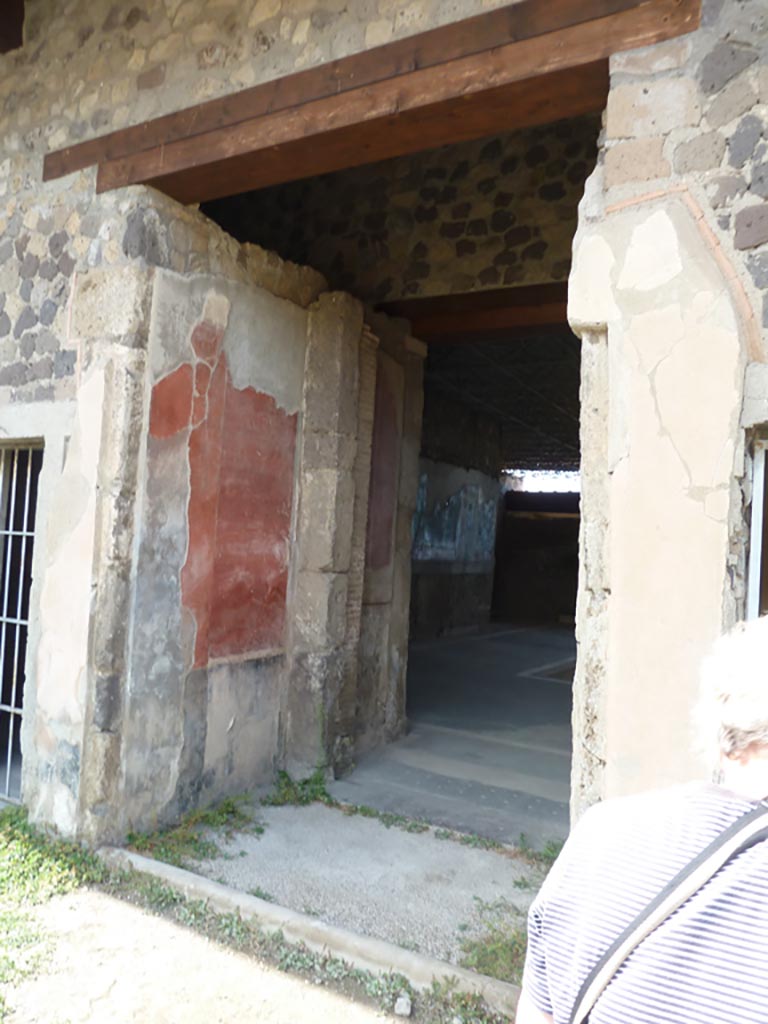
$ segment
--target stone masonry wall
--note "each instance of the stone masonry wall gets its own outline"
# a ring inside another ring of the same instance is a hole
[[[145,389],[148,299],[155,270],[225,277],[230,283],[258,283],[273,294],[306,308],[327,286],[318,273],[291,267],[255,246],[241,246],[193,209],[184,209],[147,189],[135,188],[96,198],[93,170],[43,185],[41,160],[45,152],[395,38],[502,3],[475,0],[446,4],[425,0],[403,11],[389,0],[374,0],[353,6],[332,0],[322,4],[191,0],[128,4],[89,0],[28,0],[24,47],[0,57],[0,432],[4,438],[37,437],[45,441],[41,510],[24,725],[24,797],[35,820],[54,824],[63,832],[93,838],[118,835],[121,827],[113,815],[123,781],[125,697],[122,687],[132,657],[127,637],[132,582],[137,488],[141,486],[139,425],[148,407]],[[225,764],[232,753],[225,745],[204,751],[209,763]],[[180,784],[162,812],[172,814],[187,799]],[[181,758],[186,780],[194,779],[195,765]],[[203,689],[191,687],[192,707],[200,707]],[[185,741],[192,741],[194,721],[189,719]],[[223,697],[216,713],[225,715],[228,703]]]
[[[167,0],[126,4],[102,0],[27,0],[23,48],[0,56],[0,401],[28,402],[72,398],[77,387],[77,354],[68,335],[67,308],[75,274],[95,267],[127,264],[136,257],[181,271],[184,260],[206,259],[209,240],[199,232],[180,243],[188,248],[184,255],[178,250],[179,229],[172,238],[169,225],[177,214],[163,204],[145,217],[139,189],[96,198],[92,172],[43,185],[42,156],[47,152],[308,67],[500,5],[505,0],[457,0],[449,4],[420,0],[403,10],[391,0],[367,0],[351,5],[340,0],[285,2],[278,0]],[[212,246],[227,247],[221,236]]]
[[[599,161],[582,201],[569,290],[569,317],[584,343],[582,379],[582,504],[581,575],[577,622],[579,653],[574,708],[573,806],[575,813],[604,796],[700,776],[703,769],[689,736],[700,661],[715,636],[743,613],[745,550],[745,436],[740,424],[745,366],[766,360],[768,269],[768,12],[761,0],[704,0],[701,28],[686,37],[611,58],[611,84]]]
[[[465,143],[271,188],[208,204],[205,211],[237,237],[277,251],[287,259],[316,267],[336,286],[373,302],[402,298],[566,280],[578,205],[585,179],[594,166],[600,117],[587,116],[474,142]]]

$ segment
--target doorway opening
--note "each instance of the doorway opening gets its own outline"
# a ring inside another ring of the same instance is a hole
[[[430,806],[442,809],[443,819],[466,830],[516,842],[521,832],[537,843],[567,835],[571,748],[571,690],[575,666],[574,620],[578,570],[579,495],[578,494],[580,343],[559,319],[556,303],[566,297],[554,284],[528,292],[524,288],[484,296],[482,317],[473,306],[478,299],[451,299],[456,325],[450,333],[431,333],[426,314],[411,302],[410,314],[429,336],[420,471],[420,498],[414,526],[411,626],[407,687],[410,733],[397,748],[386,752],[388,780],[409,786],[411,813]],[[487,327],[489,302],[497,303],[494,329]],[[536,324],[525,303],[532,300],[543,323]],[[555,486],[569,488],[557,494],[542,489]],[[550,315],[540,315],[549,302]]]
[[[0,447],[0,678],[2,682],[0,697],[0,801],[17,802],[21,799],[21,729],[22,723],[35,523],[39,476],[42,465],[43,449],[38,446]]]
[[[424,371],[424,405],[415,517],[406,544],[411,547],[410,632],[406,686],[409,731],[384,748],[366,741],[368,704],[358,701],[358,765],[350,779],[337,782],[340,797],[506,840],[555,838],[567,832],[570,758],[570,672],[575,656],[573,625],[577,569],[578,509],[515,508],[516,492],[506,487],[510,470],[578,470],[579,461],[579,345],[566,323],[566,287],[578,202],[596,157],[599,116],[583,116],[272,187],[203,205],[203,211],[241,242],[250,242],[323,272],[331,287],[347,291],[366,303],[369,323],[381,315],[408,320],[412,336],[429,346]]]

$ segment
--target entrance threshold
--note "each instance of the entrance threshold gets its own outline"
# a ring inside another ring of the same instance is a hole
[[[575,644],[572,628],[515,628],[501,627],[472,635],[412,643],[409,655],[409,732],[404,738],[362,758],[354,771],[328,788],[339,801],[362,805],[511,844],[519,844],[521,833],[535,848],[568,835],[571,748],[571,690],[566,678],[575,660]]]

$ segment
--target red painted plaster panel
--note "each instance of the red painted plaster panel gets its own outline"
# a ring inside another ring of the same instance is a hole
[[[149,429],[154,437],[168,437],[191,424],[188,447],[190,491],[188,505],[188,551],[181,573],[182,602],[195,618],[196,635],[193,659],[195,667],[205,667],[211,658],[226,658],[282,646],[284,634],[297,417],[281,410],[272,398],[251,388],[238,390],[233,386],[221,347],[223,331],[205,320],[193,329],[191,337],[194,363],[185,364],[153,386]]]
[[[392,560],[393,532],[398,491],[397,480],[399,461],[399,425],[394,393],[386,372],[380,367],[377,375],[372,443],[369,512],[366,543],[366,563],[373,570],[386,568]]]
[[[223,336],[223,329],[205,320],[195,326],[192,332],[191,339],[192,346],[197,358],[212,364],[216,359],[219,353]]]
[[[223,432],[216,553],[211,606],[210,657],[220,657],[283,645],[296,432],[296,418],[279,409],[272,398],[251,389],[239,390],[228,386]]]
[[[150,410],[150,435],[157,438],[168,438],[188,426],[190,422],[192,398],[192,367],[188,364],[184,364],[156,384],[153,389]]]

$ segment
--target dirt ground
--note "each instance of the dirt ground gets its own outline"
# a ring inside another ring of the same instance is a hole
[[[230,1024],[254,1020],[262,1024],[369,1024],[396,1019],[216,945],[200,935],[99,892],[82,890],[52,899],[37,911],[42,930],[49,938],[50,948],[35,976],[19,983],[6,995],[10,1024]]]

